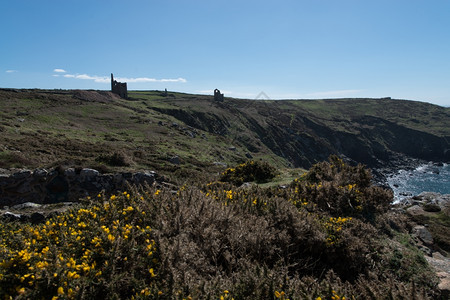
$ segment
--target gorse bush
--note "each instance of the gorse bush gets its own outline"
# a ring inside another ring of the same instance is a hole
[[[352,166],[345,164],[341,159],[336,156],[331,156],[329,162],[324,162],[314,165],[310,170],[294,181],[291,185],[292,189],[288,190],[287,196],[297,207],[306,206],[310,211],[315,210],[325,211],[335,217],[346,216],[353,216],[373,222],[376,216],[387,211],[392,201],[392,192],[375,186],[371,186],[371,175],[369,170],[365,169],[362,165]]]
[[[138,188],[130,187],[129,192],[98,196],[84,201],[72,210],[54,217],[39,225],[12,223],[2,224],[0,236],[0,293],[7,298],[38,299],[281,299],[422,299],[437,297],[433,275],[413,250],[406,247],[395,247],[385,232],[394,232],[394,228],[389,227],[391,217],[383,204],[381,209],[372,202],[390,195],[364,184],[367,174],[361,171],[362,181],[355,179],[353,166],[331,167],[333,159],[312,168],[314,173],[307,174],[286,188],[237,188],[230,182],[215,182],[202,187],[182,186],[177,192],[153,187]],[[384,219],[383,225],[378,227],[366,220]]]
[[[220,181],[225,182],[230,182],[236,185],[240,185],[245,182],[251,182],[256,181],[257,183],[261,183],[269,181],[277,175],[277,170],[272,166],[266,162],[260,161],[256,161],[250,160],[235,167],[226,169],[220,176]]]
[[[37,299],[46,298],[50,295],[64,299],[74,299],[81,296],[86,299],[120,297],[129,297],[140,286],[152,287],[158,264],[158,251],[152,237],[150,217],[146,214],[143,196],[125,193],[106,198],[101,194],[87,206],[74,209],[51,219],[40,225],[3,224],[1,232],[2,253],[1,251],[0,276],[1,280],[0,291],[1,295],[20,296]]]

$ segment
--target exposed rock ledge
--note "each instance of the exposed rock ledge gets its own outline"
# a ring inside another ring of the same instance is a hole
[[[417,246],[425,253],[425,257],[428,262],[435,270],[440,282],[438,287],[442,294],[443,299],[450,298],[450,262],[449,253],[450,229],[447,224],[450,217],[450,195],[442,195],[438,193],[425,192],[411,198],[404,200],[406,201],[398,206],[402,207],[415,223],[412,231],[412,235],[415,239]]]
[[[119,190],[124,191],[129,184],[134,185],[152,185],[157,181],[161,182],[164,179],[152,171],[139,172],[133,173],[101,174],[96,170],[87,168],[79,169],[70,168],[65,170],[61,169],[56,169],[48,171],[44,169],[37,169],[33,171],[24,169],[14,172],[0,169],[0,208],[7,206],[16,206],[24,203],[47,204],[66,202],[75,202],[83,197],[96,195],[100,192],[112,193]]]

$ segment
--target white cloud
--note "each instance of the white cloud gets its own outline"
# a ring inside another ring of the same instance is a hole
[[[188,81],[187,80],[183,78],[169,79],[159,79],[143,77],[133,78],[118,77],[116,80],[122,82],[140,83],[157,82],[180,82],[184,83]]]
[[[143,83],[166,82],[179,82],[183,83],[187,82],[187,80],[183,78],[169,79],[159,79],[143,77],[134,78],[118,77],[114,79],[120,82],[135,83]],[[80,79],[85,80],[93,80],[94,82],[103,83],[109,83],[110,81],[110,77],[104,76],[94,76],[86,74],[64,74],[63,77],[68,78]]]
[[[103,83],[107,83],[111,80],[108,77],[92,76],[85,74],[75,74],[77,75],[71,74],[64,74],[63,77],[68,78],[80,79],[85,80],[92,80],[95,82]]]
[[[211,89],[209,90],[199,90],[195,92],[199,94],[213,95],[215,89]],[[225,90],[220,90],[221,93],[225,95],[230,95],[235,94],[231,91]]]
[[[361,90],[335,90],[337,91],[332,91],[316,92],[307,94],[304,96],[311,97],[348,97],[351,95],[357,94],[363,91]]]
[[[6,70],[6,73],[12,73],[19,72],[17,70]]]
[[[59,69],[57,68],[53,70],[54,72],[59,73],[65,73],[67,72],[63,69]]]

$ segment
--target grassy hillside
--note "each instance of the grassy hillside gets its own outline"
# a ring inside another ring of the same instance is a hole
[[[211,96],[170,93],[165,97],[158,91],[129,92],[129,100],[121,99],[109,92],[93,91],[0,90],[0,129],[2,136],[0,147],[0,168],[23,167],[51,167],[56,165],[92,167],[105,172],[120,169],[155,169],[181,178],[204,177],[223,169],[223,165],[240,163],[251,157],[265,160],[280,167],[308,167],[327,158],[331,154],[343,154],[352,159],[373,166],[389,159],[391,153],[398,152],[419,158],[437,160],[449,160],[450,109],[419,102],[383,99],[258,101],[226,98],[224,102],[215,102]],[[170,159],[178,155],[179,165],[177,160]]]
[[[132,187],[128,190],[86,198],[38,224],[0,221],[0,295],[20,299],[96,299],[310,299],[446,299],[438,287],[439,280],[410,234],[416,223],[428,224],[436,240],[433,249],[448,257],[448,207],[439,212],[438,220],[410,218],[402,209],[391,210],[392,193],[371,184],[370,172],[361,165],[351,166],[338,157],[328,155],[336,153],[373,166],[387,163],[397,155],[439,160],[449,160],[450,109],[417,102],[383,99],[254,101],[228,98],[223,102],[216,102],[209,96],[169,93],[166,98],[158,91],[129,92],[130,100],[121,99],[109,92],[93,91],[0,90],[0,168],[92,167],[104,172],[150,169],[169,177],[179,185]],[[245,181],[263,182],[273,180],[263,184],[239,187]]]

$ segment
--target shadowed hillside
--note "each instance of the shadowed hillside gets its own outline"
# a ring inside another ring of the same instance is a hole
[[[3,136],[0,146],[0,168],[25,167],[30,168],[54,166],[58,165],[92,167],[105,172],[120,169],[156,169],[182,178],[216,173],[225,164],[239,163],[249,158],[263,159],[280,166],[306,168],[317,162],[325,160],[330,154],[339,154],[372,167],[384,166],[401,155],[427,160],[450,161],[450,109],[425,103],[401,100],[381,99],[301,100],[261,101],[226,98],[224,102],[215,102],[211,96],[169,92],[167,96],[157,91],[129,92],[129,101],[108,92],[79,90],[18,90],[2,89],[0,93],[0,130]]]

